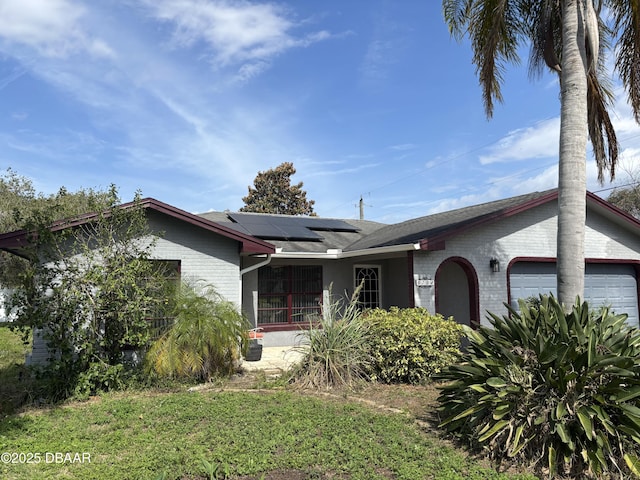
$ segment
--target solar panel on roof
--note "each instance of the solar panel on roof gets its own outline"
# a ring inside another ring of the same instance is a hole
[[[266,224],[252,224],[248,225],[244,225],[244,227],[249,233],[251,235],[261,238],[278,239],[283,238],[283,231],[280,229],[274,226]]]
[[[251,234],[248,229],[244,226],[237,223],[231,222],[217,222],[224,226],[232,229],[245,234]]]
[[[276,225],[262,224],[251,224],[242,226],[249,234],[264,239],[295,240],[304,240],[317,241],[322,240],[322,237],[316,233],[304,227],[289,227],[286,229],[281,228]]]
[[[232,213],[228,215],[235,223],[246,230],[252,235],[265,239],[296,240],[302,240],[319,241],[324,238],[314,231],[331,231],[354,232],[359,230],[348,223],[341,220],[329,219],[322,219],[310,217],[286,216],[267,215],[235,214]]]
[[[321,240],[324,238],[312,230],[305,227],[293,227],[289,226],[285,231],[286,239],[311,240]]]
[[[313,219],[313,223],[309,223],[308,227],[314,230],[342,231],[347,232],[355,232],[359,230],[352,225],[342,220],[332,219]]]
[[[231,213],[227,215],[235,222],[242,224],[264,224],[271,223],[271,219],[272,217],[264,215],[254,214],[239,214]]]

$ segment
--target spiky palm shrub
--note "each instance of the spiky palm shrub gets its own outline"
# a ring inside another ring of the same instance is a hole
[[[362,318],[358,302],[358,288],[346,305],[342,299],[336,299],[329,293],[329,303],[322,306],[322,314],[309,328],[301,333],[301,344],[298,348],[302,355],[302,360],[295,368],[292,376],[294,384],[303,388],[323,389],[340,388],[351,388],[366,378],[372,359],[369,343],[369,328]]]
[[[148,371],[153,371],[162,376],[190,378],[208,381],[213,377],[230,375],[236,370],[241,354],[246,352],[248,337],[248,324],[234,304],[221,298],[212,287],[198,289],[184,283],[179,289],[171,315],[174,319],[174,323],[150,348],[145,358]]]
[[[438,377],[449,382],[441,387],[439,411],[443,417],[442,425],[477,447],[484,447],[497,462],[507,459],[528,464],[533,463],[553,477],[555,473],[574,475],[578,478],[607,474],[612,478],[628,478],[632,475],[640,475],[638,456],[640,441],[640,335],[638,330],[625,326],[626,315],[614,315],[606,307],[590,313],[587,303],[576,303],[567,315],[554,297],[542,296],[537,307],[519,301],[520,313],[509,307],[509,316],[499,317],[490,313],[492,328],[480,327],[477,331],[467,330],[469,344],[459,363],[450,366]]]

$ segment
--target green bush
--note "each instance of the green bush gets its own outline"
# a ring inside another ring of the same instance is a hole
[[[367,372],[370,368],[371,357],[369,347],[370,336],[368,326],[362,319],[361,312],[358,306],[358,288],[345,306],[341,299],[335,299],[329,294],[330,300],[327,305],[322,304],[322,315],[309,328],[301,333],[301,346],[297,348],[303,355],[301,362],[295,367],[292,377],[294,384],[303,388],[327,389],[344,387],[350,388],[367,378]]]
[[[112,390],[124,390],[129,384],[128,382],[130,373],[122,363],[111,365],[106,363],[96,362],[89,365],[87,370],[79,374],[76,382],[75,393],[75,398],[87,398],[91,395]]]
[[[637,456],[640,444],[640,331],[625,325],[626,315],[613,315],[605,308],[590,312],[587,303],[576,303],[567,315],[554,297],[541,296],[538,305],[519,301],[520,312],[508,306],[509,315],[501,317],[489,314],[493,328],[481,327],[476,331],[468,330],[469,344],[461,362],[444,369],[439,378],[450,382],[441,388],[439,409],[444,418],[442,425],[476,447],[483,447],[495,461],[511,460],[523,464],[534,464],[551,475],[562,474],[580,478],[590,477],[625,478],[640,474]]]
[[[374,360],[372,364],[372,377],[387,383],[399,383],[420,384],[429,381],[432,376],[456,359],[459,353],[462,327],[451,319],[445,319],[441,314],[431,315],[425,308],[414,308],[400,309],[393,306],[389,311],[378,309],[367,312],[365,319],[371,331],[370,339],[371,351]]]

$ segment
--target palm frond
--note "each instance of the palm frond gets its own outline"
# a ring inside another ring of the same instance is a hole
[[[175,301],[175,307],[172,312],[175,319],[173,326],[157,341],[152,345],[146,357],[147,368],[163,376],[191,377],[204,380],[218,374],[225,375],[233,372],[240,357],[246,347],[248,324],[232,303],[224,300],[210,287],[197,289],[189,285],[183,285]]]
[[[640,123],[640,4],[635,0],[612,0],[606,3],[613,18],[613,29],[618,39],[616,46],[617,53],[615,67],[627,91],[629,102],[633,110],[636,122]]]
[[[529,59],[529,76],[532,78],[537,78],[541,76],[545,66],[559,74],[561,70],[561,60],[560,62],[562,41],[561,34],[561,20],[560,7],[558,2],[553,0],[546,0],[539,2],[532,2],[526,12],[529,21],[527,23],[530,25],[529,36],[531,40],[531,49]]]
[[[608,110],[613,98],[604,78],[599,78],[596,71],[590,70],[587,76],[588,125],[589,133],[598,170],[598,179],[600,183],[604,183],[604,172],[608,170],[611,181],[615,176],[615,169],[618,158],[619,147],[615,130],[611,121]]]
[[[518,53],[519,44],[526,38],[526,25],[523,19],[521,2],[510,2],[502,0],[443,0],[443,10],[445,18],[453,35],[459,39],[467,35],[470,39],[472,44],[473,56],[472,60],[475,66],[482,92],[486,115],[490,118],[493,114],[495,101],[502,102],[501,86],[506,63],[518,64],[520,60]]]

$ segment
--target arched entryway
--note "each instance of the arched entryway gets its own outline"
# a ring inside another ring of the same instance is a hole
[[[453,316],[457,322],[476,328],[480,325],[479,312],[479,291],[477,275],[473,266],[469,261],[461,257],[450,257],[441,263],[436,272],[435,281],[435,300],[436,312],[446,317]]]

